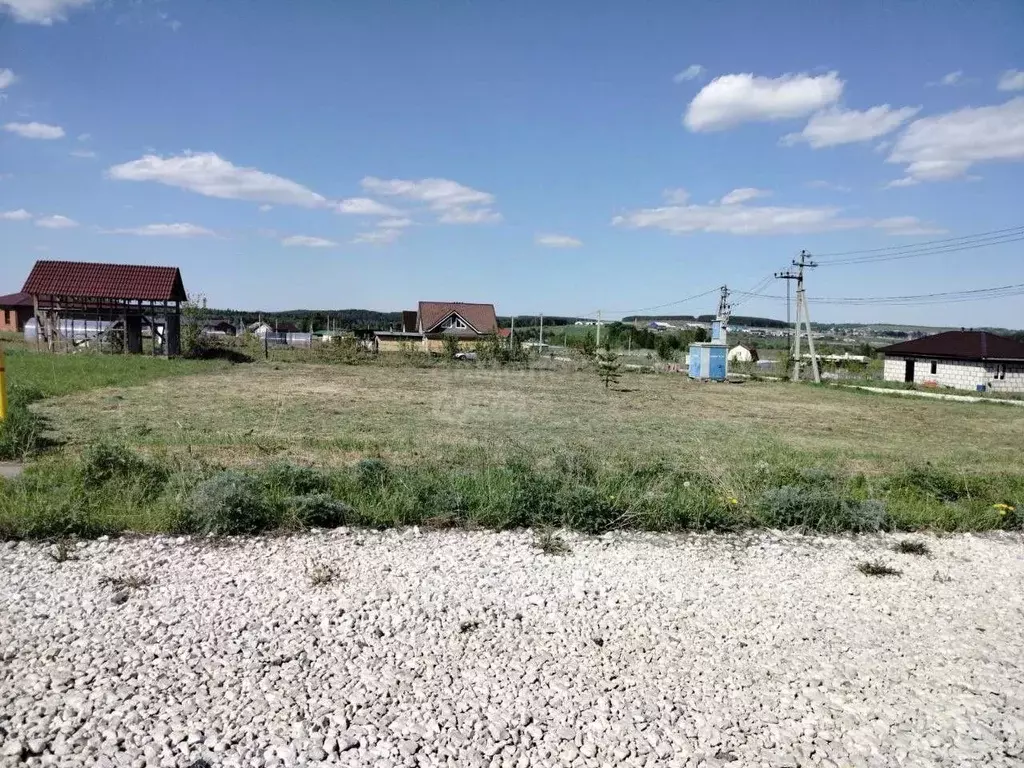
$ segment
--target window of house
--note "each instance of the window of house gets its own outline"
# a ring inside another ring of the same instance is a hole
[[[467,324],[461,318],[456,315],[453,315],[442,323],[442,329],[464,329],[468,328]]]
[[[930,373],[934,375],[935,374],[937,374],[937,361],[932,360],[930,364]]]

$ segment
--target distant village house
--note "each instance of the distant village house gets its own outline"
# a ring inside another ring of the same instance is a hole
[[[416,311],[403,311],[401,331],[377,331],[374,336],[374,348],[379,351],[397,351],[411,347],[419,351],[432,352],[442,352],[446,336],[459,339],[460,346],[467,347],[492,334],[506,335],[498,326],[497,318],[493,304],[454,302],[442,302],[420,301]]]
[[[1024,344],[1013,339],[984,331],[968,331],[963,330],[940,333],[884,347],[880,350],[885,356],[883,378],[887,381],[903,382],[935,387],[950,387],[964,390],[1006,392],[1024,392]]]

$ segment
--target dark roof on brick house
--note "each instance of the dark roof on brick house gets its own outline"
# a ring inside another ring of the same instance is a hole
[[[17,307],[33,307],[33,303],[31,295],[27,293],[19,292],[0,296],[0,307],[12,308]]]
[[[884,347],[878,350],[886,355],[916,357],[942,358],[964,360],[1017,360],[1024,361],[1024,344],[1013,339],[985,331],[949,331]]]
[[[456,302],[428,302],[419,302],[418,309],[420,325],[424,333],[429,333],[454,313],[458,314],[473,330],[482,335],[496,332],[498,327],[494,304],[487,304]]]
[[[186,301],[187,297],[178,267],[149,266],[62,261],[41,260],[36,262],[22,289],[24,293],[49,296],[62,296],[79,298],[154,301]]]

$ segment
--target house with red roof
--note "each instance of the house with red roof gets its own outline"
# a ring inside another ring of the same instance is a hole
[[[1024,392],[1024,343],[1011,338],[985,331],[961,330],[941,333],[891,345],[880,349],[884,356],[883,380],[918,384],[933,387],[947,387],[975,391]]]
[[[417,310],[402,311],[402,327],[400,331],[379,331],[375,333],[375,346],[380,351],[397,351],[410,346],[418,350],[430,352],[441,352],[446,338],[456,337],[462,347],[469,348],[476,342],[492,335],[505,335],[498,325],[494,305],[481,303],[420,301]]]

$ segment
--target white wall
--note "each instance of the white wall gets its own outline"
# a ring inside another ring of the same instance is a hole
[[[992,391],[1007,392],[1024,392],[1024,363],[1007,363],[1003,365],[991,362],[986,364],[986,372],[989,379],[989,386]]]
[[[979,384],[989,384],[989,376],[981,362],[935,359],[936,372],[931,374],[932,360],[927,358],[914,358],[914,382],[919,385],[928,385],[976,391]],[[884,380],[901,382],[905,381],[905,367],[907,358],[887,355],[884,362],[883,376]]]

